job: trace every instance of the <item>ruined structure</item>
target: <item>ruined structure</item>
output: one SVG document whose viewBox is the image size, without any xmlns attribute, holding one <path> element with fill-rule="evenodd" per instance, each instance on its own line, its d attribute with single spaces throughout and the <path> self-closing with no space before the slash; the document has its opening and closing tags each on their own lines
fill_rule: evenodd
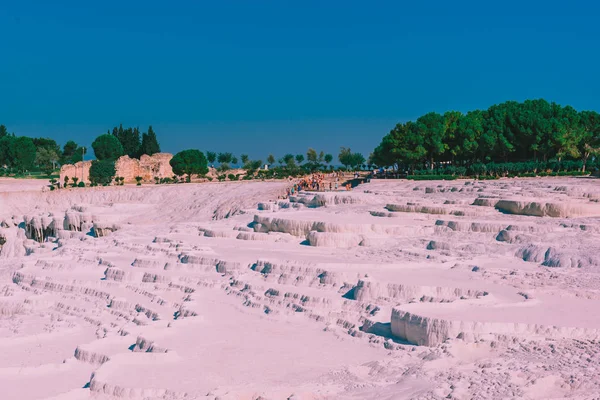
<svg viewBox="0 0 600 400">
<path fill-rule="evenodd" d="M 151 156 L 146 155 L 142 155 L 140 159 L 131 158 L 127 156 L 120 157 L 115 163 L 116 175 L 124 178 L 125 183 L 136 183 L 135 177 L 141 176 L 144 182 L 150 182 L 154 180 L 154 177 L 164 178 L 173 176 L 173 172 L 169 162 L 173 156 L 168 153 L 158 153 Z M 71 178 L 76 176 L 79 180 L 89 184 L 89 172 L 92 161 L 85 161 L 79 162 L 73 165 L 66 165 L 62 166 L 60 176 L 60 183 L 64 182 L 64 176 Z"/>
<path fill-rule="evenodd" d="M 89 184 L 89 172 L 91 165 L 92 161 L 84 161 L 82 162 L 78 162 L 74 164 L 66 164 L 61 167 L 60 176 L 60 183 L 63 183 L 66 176 L 70 178 L 77 177 L 79 181 L 82 181 Z"/>
</svg>

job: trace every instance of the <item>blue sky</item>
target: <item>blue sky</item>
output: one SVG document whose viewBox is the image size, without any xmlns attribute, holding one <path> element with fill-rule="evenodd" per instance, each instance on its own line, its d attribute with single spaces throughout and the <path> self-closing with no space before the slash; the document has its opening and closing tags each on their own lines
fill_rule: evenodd
<svg viewBox="0 0 600 400">
<path fill-rule="evenodd" d="M 139 126 L 143 131 L 152 123 L 164 151 L 174 152 L 187 148 L 244 153 L 263 160 L 270 151 L 278 155 L 304 152 L 309 146 L 337 154 L 340 145 L 368 154 L 396 122 L 413 119 L 429 111 L 468 110 L 504 101 L 541 97 L 580 109 L 600 110 L 600 81 L 598 71 L 600 56 L 600 6 L 594 2 L 522 1 L 485 2 L 317 1 L 102 1 L 5 1 L 0 8 L 0 121 L 17 134 L 52 137 L 61 143 L 71 138 L 85 145 L 114 125 Z"/>
</svg>

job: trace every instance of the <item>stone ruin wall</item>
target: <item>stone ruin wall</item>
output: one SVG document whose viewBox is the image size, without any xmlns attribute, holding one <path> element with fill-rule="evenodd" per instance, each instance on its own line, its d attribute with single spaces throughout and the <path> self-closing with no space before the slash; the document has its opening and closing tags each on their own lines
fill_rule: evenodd
<svg viewBox="0 0 600 400">
<path fill-rule="evenodd" d="M 62 166 L 60 172 L 60 176 L 59 181 L 62 186 L 65 176 L 68 176 L 70 180 L 68 181 L 71 182 L 71 177 L 77 177 L 81 182 L 82 178 L 84 182 L 89 183 L 89 172 L 91 165 L 91 161 L 85 161 L 81 162 L 78 162 L 74 164 L 67 164 Z"/>
<path fill-rule="evenodd" d="M 151 156 L 146 155 L 142 155 L 139 160 L 125 156 L 120 157 L 115 163 L 116 175 L 125 178 L 125 183 L 136 183 L 135 176 L 141 176 L 144 182 L 153 182 L 155 177 L 163 178 L 170 177 L 174 175 L 170 165 L 170 161 L 173 156 L 168 153 L 158 153 Z M 92 161 L 85 161 L 70 165 L 65 165 L 61 167 L 60 176 L 61 185 L 64 181 L 64 176 L 71 178 L 75 176 L 81 181 L 83 173 L 83 180 L 86 184 L 90 184 L 89 177 L 89 172 Z"/>
</svg>

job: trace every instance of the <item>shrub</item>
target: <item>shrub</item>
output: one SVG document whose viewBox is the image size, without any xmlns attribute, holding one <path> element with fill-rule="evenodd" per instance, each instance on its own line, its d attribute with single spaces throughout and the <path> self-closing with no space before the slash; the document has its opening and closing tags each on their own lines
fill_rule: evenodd
<svg viewBox="0 0 600 400">
<path fill-rule="evenodd" d="M 466 176 L 467 172 L 467 168 L 463 166 L 459 166 L 461 167 L 456 167 L 456 175 L 459 176 Z"/>
<path fill-rule="evenodd" d="M 233 181 L 238 179 L 237 175 L 231 174 L 231 173 L 227 175 L 228 179 L 231 181 Z"/>
<path fill-rule="evenodd" d="M 159 184 L 160 182 L 160 178 L 158 177 L 154 177 L 155 184 Z"/>
<path fill-rule="evenodd" d="M 224 174 L 220 174 L 222 175 L 218 175 L 217 178 L 220 181 L 218 182 L 222 182 L 226 179 L 226 175 Z"/>
<path fill-rule="evenodd" d="M 220 172 L 225 172 L 231 169 L 230 165 L 228 163 L 224 162 L 219 166 L 217 170 Z"/>
<path fill-rule="evenodd" d="M 85 183 L 82 181 L 78 183 L 78 187 L 83 188 L 85 187 Z"/>
<path fill-rule="evenodd" d="M 116 173 L 115 166 L 115 162 L 112 160 L 94 160 L 91 165 L 89 174 L 90 178 L 90 181 L 96 185 L 101 185 L 105 186 L 109 185 L 112 181 Z"/>
<path fill-rule="evenodd" d="M 141 186 L 141 182 L 143 178 L 140 176 L 136 176 L 135 179 L 137 183 L 137 186 Z"/>
<path fill-rule="evenodd" d="M 476 163 L 470 166 L 470 174 L 475 175 L 483 175 L 487 172 L 487 168 L 485 164 L 480 163 Z"/>
<path fill-rule="evenodd" d="M 213 177 L 207 177 L 208 181 L 211 182 L 213 181 Z"/>
</svg>

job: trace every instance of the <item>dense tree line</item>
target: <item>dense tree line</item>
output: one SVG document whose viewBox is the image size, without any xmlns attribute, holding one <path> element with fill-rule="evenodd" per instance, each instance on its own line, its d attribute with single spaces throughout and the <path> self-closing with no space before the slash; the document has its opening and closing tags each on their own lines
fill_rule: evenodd
<svg viewBox="0 0 600 400">
<path fill-rule="evenodd" d="M 204 175 L 209 172 L 208 165 L 218 161 L 218 173 L 224 173 L 234 167 L 239 167 L 247 171 L 247 177 L 259 172 L 262 177 L 299 176 L 317 171 L 333 170 L 333 155 L 310 148 L 303 154 L 288 153 L 279 158 L 271 154 L 267 158 L 268 169 L 263 169 L 263 160 L 251 160 L 247 154 L 242 154 L 239 158 L 230 152 L 219 153 L 207 151 L 206 155 L 198 150 L 186 150 L 176 154 L 171 162 L 174 172 L 178 175 L 186 175 L 189 182 L 193 175 Z M 51 175 L 60 165 L 78 163 L 87 153 L 87 149 L 71 140 L 65 143 L 62 149 L 55 140 L 48 138 L 32 138 L 10 134 L 4 125 L 0 126 L 0 171 L 11 173 L 42 170 Z M 107 185 L 114 179 L 116 159 L 124 155 L 137 158 L 144 154 L 153 155 L 161 150 L 152 126 L 140 136 L 139 128 L 124 128 L 120 125 L 97 137 L 92 144 L 95 159 L 90 170 L 90 179 L 94 185 Z M 361 153 L 354 153 L 348 148 L 342 147 L 338 159 L 346 168 L 358 168 L 365 160 Z M 78 185 L 74 180 L 71 186 Z"/>
<path fill-rule="evenodd" d="M 80 161 L 86 149 L 78 145 L 72 141 L 67 142 L 62 150 L 55 140 L 48 138 L 32 138 L 24 136 L 17 136 L 13 133 L 9 134 L 7 129 L 4 125 L 0 125 L 0 168 L 4 171 L 23 172 L 38 169 L 49 173 L 55 170 L 59 165 L 72 163 Z"/>
<path fill-rule="evenodd" d="M 548 162 L 552 160 L 559 163 L 568 160 L 580 160 L 583 172 L 590 159 L 600 153 L 600 114 L 593 111 L 578 111 L 570 106 L 563 106 L 540 99 L 521 102 L 509 101 L 492 106 L 485 110 L 476 110 L 465 113 L 450 111 L 442 115 L 434 112 L 423 115 L 416 120 L 398 124 L 385 136 L 370 157 L 370 162 L 380 166 L 392 166 L 409 169 L 433 169 L 442 164 L 467 167 L 477 164 L 498 163 Z"/>
<path fill-rule="evenodd" d="M 218 153 L 213 151 L 207 151 L 206 154 L 194 149 L 181 151 L 174 156 L 170 163 L 176 175 L 186 175 L 186 181 L 191 181 L 192 175 L 205 176 L 209 171 L 208 165 L 216 169 L 218 180 L 236 180 L 243 175 L 243 179 L 264 178 L 282 178 L 292 176 L 301 176 L 319 171 L 333 170 L 333 155 L 324 152 L 309 148 L 305 154 L 296 154 L 288 153 L 277 159 L 273 154 L 269 154 L 265 165 L 261 159 L 253 160 L 246 154 L 242 154 L 238 157 L 229 152 Z M 342 147 L 338 157 L 341 163 L 350 168 L 360 167 L 365 160 L 361 153 L 354 153 L 348 148 Z M 225 174 L 231 170 L 234 165 L 246 171 L 246 174 Z M 168 182 L 177 182 L 177 179 L 169 179 Z M 219 163 L 218 167 L 213 166 L 215 162 Z"/>
<path fill-rule="evenodd" d="M 46 138 L 32 138 L 24 136 L 18 136 L 13 133 L 9 133 L 5 125 L 0 125 L 0 173 L 19 173 L 35 171 L 42 171 L 50 174 L 62 165 L 80 162 L 87 153 L 87 149 L 72 140 L 67 141 L 62 148 L 58 144 L 54 139 Z M 152 155 L 160 152 L 160 147 L 155 133 L 151 125 L 146 132 L 142 133 L 140 139 L 140 132 L 138 128 L 125 128 L 121 126 L 114 128 L 112 133 L 105 134 L 96 139 L 93 146 L 95 155 L 98 160 L 115 160 L 122 155 L 128 155 L 132 157 L 139 157 L 144 154 Z"/>
</svg>

